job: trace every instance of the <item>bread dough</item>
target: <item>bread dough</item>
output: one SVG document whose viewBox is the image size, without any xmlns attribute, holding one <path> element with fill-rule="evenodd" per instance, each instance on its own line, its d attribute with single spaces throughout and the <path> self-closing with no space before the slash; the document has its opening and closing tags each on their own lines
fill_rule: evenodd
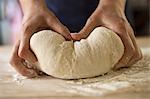
<svg viewBox="0 0 150 99">
<path fill-rule="evenodd" d="M 30 46 L 32 50 L 36 56 L 38 60 L 39 65 L 36 67 L 42 71 L 49 75 L 59 78 L 68 79 L 74 79 L 92 77 L 96 76 L 101 75 L 110 71 L 119 60 L 122 56 L 124 52 L 124 47 L 122 42 L 118 35 L 112 31 L 104 27 L 97 27 L 97 28 L 93 30 L 89 36 L 85 39 L 81 39 L 80 41 L 74 41 L 76 42 L 70 41 L 66 41 L 64 37 L 59 34 L 55 32 L 50 30 L 46 30 L 40 31 L 32 36 L 30 40 Z"/>
</svg>

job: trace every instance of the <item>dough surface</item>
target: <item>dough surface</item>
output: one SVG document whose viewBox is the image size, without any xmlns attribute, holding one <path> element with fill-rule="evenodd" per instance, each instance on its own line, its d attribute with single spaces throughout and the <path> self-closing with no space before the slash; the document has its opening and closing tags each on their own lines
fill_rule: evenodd
<svg viewBox="0 0 150 99">
<path fill-rule="evenodd" d="M 34 34 L 31 38 L 30 41 L 30 46 L 32 50 L 36 56 L 38 60 L 38 64 L 37 68 L 49 75 L 59 78 L 68 79 L 74 79 L 92 77 L 96 76 L 101 75 L 110 71 L 114 66 L 121 58 L 124 52 L 124 47 L 122 42 L 118 35 L 112 31 L 104 27 L 98 27 L 92 31 L 88 38 L 73 42 L 74 41 L 66 41 L 64 37 L 57 33 L 53 31 L 49 30 L 44 30 Z"/>
</svg>

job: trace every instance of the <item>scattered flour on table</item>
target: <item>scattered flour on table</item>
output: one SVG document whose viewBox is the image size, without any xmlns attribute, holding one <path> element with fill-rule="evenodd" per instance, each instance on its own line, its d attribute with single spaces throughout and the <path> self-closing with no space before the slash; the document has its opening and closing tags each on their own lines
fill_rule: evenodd
<svg viewBox="0 0 150 99">
<path fill-rule="evenodd" d="M 143 58 L 138 62 L 132 66 L 131 66 L 128 68 L 123 68 L 117 71 L 112 71 L 108 73 L 103 76 L 99 76 L 94 78 L 81 79 L 75 80 L 71 80 L 66 83 L 73 84 L 71 85 L 65 86 L 68 87 L 70 90 L 71 88 L 79 91 L 78 92 L 82 93 L 80 94 L 93 95 L 91 94 L 89 93 L 93 93 L 92 92 L 96 94 L 93 94 L 94 95 L 101 95 L 101 94 L 117 90 L 122 88 L 131 87 L 132 85 L 144 83 L 150 83 L 150 52 L 150 48 L 142 48 Z"/>
<path fill-rule="evenodd" d="M 44 84 L 51 85 L 51 91 L 52 89 L 56 92 L 59 92 L 72 94 L 86 96 L 96 96 L 103 95 L 107 93 L 116 91 L 120 89 L 132 87 L 132 86 L 145 83 L 150 83 L 150 48 L 142 48 L 143 58 L 138 62 L 132 66 L 131 66 L 128 68 L 123 68 L 119 70 L 116 71 L 112 71 L 104 75 L 91 78 L 82 79 L 74 80 L 65 80 L 57 79 L 49 77 L 50 78 L 46 77 L 45 79 L 41 78 L 36 78 L 38 79 L 34 82 L 38 84 L 37 85 L 41 84 L 46 85 Z M 14 81 L 15 81 L 21 85 L 22 85 L 22 82 L 27 82 L 25 81 L 30 79 L 26 79 L 19 76 L 14 76 Z M 32 80 L 31 78 L 32 82 L 34 79 Z M 41 88 L 40 90 L 42 90 Z M 138 90 L 140 90 L 139 88 Z"/>
<path fill-rule="evenodd" d="M 19 74 L 14 74 L 13 77 L 13 81 L 16 82 L 18 83 L 16 84 L 22 85 L 23 84 L 23 80 L 28 78 L 23 76 L 22 76 Z"/>
</svg>

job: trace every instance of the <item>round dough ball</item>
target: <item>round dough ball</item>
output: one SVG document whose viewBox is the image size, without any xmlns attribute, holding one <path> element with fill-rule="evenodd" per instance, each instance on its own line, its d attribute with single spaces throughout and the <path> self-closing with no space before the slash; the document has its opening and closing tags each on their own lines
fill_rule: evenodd
<svg viewBox="0 0 150 99">
<path fill-rule="evenodd" d="M 30 42 L 30 46 L 32 50 L 36 56 L 38 60 L 39 64 L 37 67 L 42 71 L 49 75 L 59 78 L 68 79 L 74 79 L 92 77 L 104 74 L 105 73 L 109 72 L 120 59 L 122 56 L 124 52 L 124 47 L 122 42 L 118 35 L 112 31 L 104 27 L 98 27 L 92 31 L 88 38 L 73 42 L 74 41 L 66 41 L 64 37 L 57 33 L 53 31 L 49 30 L 44 30 L 34 34 L 31 38 Z"/>
</svg>

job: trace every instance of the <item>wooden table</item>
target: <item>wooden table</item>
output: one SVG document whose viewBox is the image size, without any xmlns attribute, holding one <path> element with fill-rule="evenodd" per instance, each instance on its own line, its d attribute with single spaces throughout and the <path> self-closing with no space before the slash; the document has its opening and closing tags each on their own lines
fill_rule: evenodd
<svg viewBox="0 0 150 99">
<path fill-rule="evenodd" d="M 143 52 L 145 56 L 145 59 L 147 63 L 142 63 L 143 61 L 140 62 L 143 64 L 143 67 L 136 65 L 132 67 L 123 69 L 118 71 L 116 71 L 106 75 L 93 78 L 74 80 L 63 80 L 51 77 L 50 76 L 31 79 L 27 79 L 21 76 L 17 75 L 16 71 L 10 66 L 8 62 L 10 55 L 12 47 L 10 46 L 1 46 L 0 49 L 0 99 L 59 99 L 57 98 L 66 99 L 129 99 L 133 98 L 140 99 L 150 99 L 150 37 L 143 37 L 141 38 L 137 38 L 138 45 L 141 47 Z M 94 96 L 92 97 L 89 96 Z"/>
</svg>

